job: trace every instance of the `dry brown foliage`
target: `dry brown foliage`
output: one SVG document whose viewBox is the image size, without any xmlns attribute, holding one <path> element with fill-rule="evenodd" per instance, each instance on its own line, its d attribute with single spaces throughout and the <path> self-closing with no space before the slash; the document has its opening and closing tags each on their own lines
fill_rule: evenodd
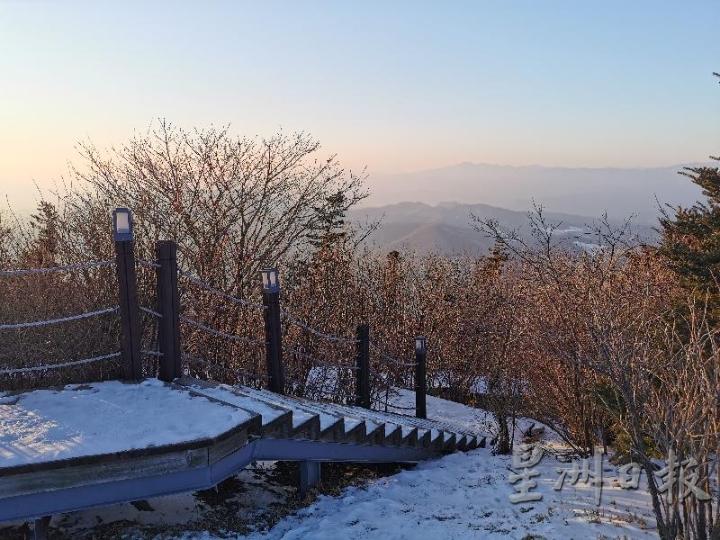
<svg viewBox="0 0 720 540">
<path fill-rule="evenodd" d="M 717 335 L 695 293 L 686 291 L 656 251 L 629 242 L 628 231 L 601 220 L 595 230 L 596 249 L 588 250 L 554 243 L 555 225 L 546 223 L 540 209 L 531 218 L 533 245 L 491 223 L 476 223 L 479 230 L 496 238 L 497 249 L 487 257 L 449 257 L 433 254 L 370 252 L 358 247 L 358 235 L 349 229 L 318 244 L 317 236 L 325 230 L 321 211 L 339 192 L 348 208 L 364 197 L 361 178 L 345 173 L 334 160 L 314 161 L 318 145 L 303 134 L 260 141 L 231 138 L 225 129 L 188 134 L 161 123 L 159 130 L 107 155 L 85 146 L 86 168 L 75 172 L 74 183 L 51 204 L 45 201 L 31 223 L 0 221 L 0 269 L 69 264 L 113 258 L 108 211 L 122 204 L 135 211 L 138 258 L 153 259 L 153 242 L 169 238 L 179 242 L 181 268 L 228 295 L 259 303 L 259 269 L 268 263 L 280 267 L 284 317 L 283 340 L 288 392 L 349 403 L 354 397 L 355 330 L 359 323 L 371 325 L 373 396 L 381 402 L 393 386 L 413 388 L 413 344 L 416 334 L 428 337 L 428 389 L 435 395 L 484 406 L 496 419 L 495 449 L 500 452 L 511 451 L 516 416 L 531 417 L 555 430 L 575 451 L 586 456 L 599 444 L 606 447 L 621 439 L 629 441 L 628 455 L 641 463 L 648 477 L 662 538 L 710 538 L 719 532 L 718 501 L 701 502 L 660 497 L 652 459 L 673 450 L 679 457 L 693 457 L 702 463 L 702 486 L 716 490 L 720 423 L 720 368 Z M 115 304 L 115 277 L 112 267 L 62 274 L 0 278 L 0 321 L 9 323 L 70 315 Z M 1 331 L 0 366 L 4 368 L 86 357 L 118 349 L 118 327 L 115 315 L 39 329 Z M 261 386 L 265 372 L 263 344 L 233 342 L 183 324 L 182 339 L 187 371 L 194 376 Z M 240 305 L 180 278 L 183 315 L 230 334 L 263 341 L 262 310 Z M 113 362 L 67 370 L 0 378 L 0 388 L 9 389 L 118 377 L 118 366 Z M 140 304 L 153 308 L 155 300 L 153 269 L 139 266 Z M 153 350 L 156 340 L 154 319 L 144 314 L 143 349 Z M 293 321 L 345 339 L 327 340 Z M 156 374 L 157 358 L 147 355 L 146 375 Z"/>
</svg>

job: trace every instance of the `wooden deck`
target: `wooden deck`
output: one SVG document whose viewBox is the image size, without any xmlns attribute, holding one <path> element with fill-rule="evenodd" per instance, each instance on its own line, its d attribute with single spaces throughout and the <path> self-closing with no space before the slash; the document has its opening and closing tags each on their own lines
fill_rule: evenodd
<svg viewBox="0 0 720 540">
<path fill-rule="evenodd" d="M 107 433 L 79 437 L 89 450 L 75 448 L 64 458 L 62 452 L 47 457 L 30 449 L 24 457 L 20 441 L 12 446 L 16 455 L 12 465 L 4 466 L 0 463 L 0 522 L 40 518 L 49 515 L 180 492 L 210 488 L 256 460 L 298 461 L 310 464 L 325 462 L 416 462 L 458 450 L 470 450 L 486 444 L 483 434 L 470 433 L 449 424 L 395 414 L 283 396 L 263 390 L 190 379 L 179 379 L 175 383 L 162 385 L 158 392 L 191 396 L 190 406 L 217 407 L 225 421 L 217 433 L 207 433 L 212 427 L 205 427 L 203 436 L 153 446 L 118 448 L 111 452 L 93 453 L 92 448 L 101 447 L 92 437 L 111 436 L 115 426 L 107 425 Z M 152 409 L 143 414 L 128 415 L 121 420 L 139 430 L 152 430 L 155 419 Z M 20 407 L 28 393 L 18 395 L 16 400 L 0 401 L 0 414 L 12 412 L 11 407 Z M 305 468 L 305 478 L 316 479 L 317 469 Z M 32 411 L 33 417 L 42 416 L 43 411 Z M 178 432 L 183 430 L 182 419 L 178 419 Z M 3 445 L 0 439 L 0 460 L 3 454 Z M 41 449 L 43 441 L 35 441 Z"/>
</svg>

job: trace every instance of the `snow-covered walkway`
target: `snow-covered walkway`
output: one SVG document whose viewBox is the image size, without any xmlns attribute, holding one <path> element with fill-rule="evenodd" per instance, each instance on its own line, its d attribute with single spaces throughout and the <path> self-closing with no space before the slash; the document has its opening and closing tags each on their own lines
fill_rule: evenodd
<svg viewBox="0 0 720 540">
<path fill-rule="evenodd" d="M 547 454 L 535 468 L 539 472 L 537 492 L 542 494 L 543 500 L 513 505 L 509 498 L 516 491 L 509 481 L 511 457 L 493 456 L 488 448 L 466 452 L 423 463 L 395 475 L 378 479 L 365 486 L 346 488 L 338 497 L 322 495 L 311 505 L 283 518 L 268 531 L 259 530 L 243 535 L 232 532 L 261 526 L 269 520 L 259 519 L 258 513 L 271 515 L 284 506 L 295 507 L 294 489 L 269 484 L 252 471 L 243 471 L 236 478 L 236 513 L 241 522 L 212 520 L 213 510 L 197 495 L 174 495 L 150 500 L 150 510 L 137 508 L 130 503 L 58 516 L 51 523 L 71 537 L 91 538 L 95 524 L 103 524 L 102 534 L 115 526 L 122 532 L 121 538 L 202 540 L 229 539 L 246 540 L 275 539 L 388 540 L 501 538 L 505 539 L 560 538 L 579 539 L 656 538 L 651 508 L 642 484 L 640 490 L 630 491 L 613 486 L 612 478 L 617 475 L 617 469 L 605 461 L 606 481 L 600 506 L 595 505 L 593 488 L 581 483 L 555 491 L 553 486 L 558 476 L 557 468 L 568 469 L 572 464 L 559 462 L 553 455 Z M 428 414 L 431 419 L 450 421 L 471 431 L 485 432 L 492 423 L 484 411 L 441 399 L 428 397 Z M 402 390 L 394 399 L 397 406 L 408 407 L 414 402 L 414 393 Z M 213 531 L 228 527 L 224 534 L 201 532 L 207 519 L 215 521 Z M 545 445 L 557 446 L 550 433 L 546 433 Z M 95 404 L 113 408 L 116 404 L 106 400 Z M 84 396 L 84 390 L 79 389 L 76 396 Z M 169 534 L 169 530 L 190 532 Z M 87 394 L 95 400 L 97 394 Z"/>
<path fill-rule="evenodd" d="M 578 482 L 576 486 L 565 485 L 560 492 L 552 488 L 559 475 L 555 468 L 568 469 L 572 464 L 559 462 L 553 455 L 547 453 L 535 468 L 539 472 L 537 492 L 543 495 L 542 501 L 514 504 L 508 499 L 515 491 L 509 480 L 511 457 L 493 456 L 489 449 L 479 449 L 466 453 L 457 453 L 375 481 L 368 486 L 347 488 L 340 497 L 321 496 L 314 504 L 284 519 L 269 531 L 231 538 L 254 540 L 346 540 L 414 540 L 427 538 L 432 540 L 561 538 L 571 539 L 657 538 L 651 506 L 643 485 L 636 491 L 621 489 L 613 485 L 618 470 L 605 461 L 604 470 L 607 477 L 600 506 L 595 505 L 593 488 Z M 448 419 L 474 430 L 487 425 L 487 416 L 483 411 L 445 400 L 428 397 L 429 416 L 437 420 Z M 411 391 L 401 391 L 394 403 L 407 407 L 415 397 Z M 183 540 L 214 540 L 216 536 L 203 533 L 184 535 Z"/>
</svg>

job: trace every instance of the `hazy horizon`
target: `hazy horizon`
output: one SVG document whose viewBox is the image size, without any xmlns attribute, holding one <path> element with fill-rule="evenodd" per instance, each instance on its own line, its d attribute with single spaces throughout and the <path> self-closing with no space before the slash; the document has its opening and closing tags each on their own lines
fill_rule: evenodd
<svg viewBox="0 0 720 540">
<path fill-rule="evenodd" d="M 712 161 L 697 162 L 654 167 L 591 167 L 555 166 L 538 164 L 520 165 L 508 165 L 492 163 L 475 163 L 466 161 L 450 165 L 402 173 L 369 175 L 367 185 L 371 195 L 357 206 L 361 209 L 382 208 L 405 203 L 419 203 L 431 206 L 446 204 L 481 204 L 514 211 L 529 211 L 536 203 L 553 212 L 596 218 L 606 211 L 615 219 L 623 219 L 632 215 L 636 221 L 647 224 L 657 217 L 655 199 L 662 203 L 687 206 L 693 204 L 700 197 L 700 190 L 679 173 L 686 166 L 715 165 Z M 27 197 L 20 197 L 20 204 L 8 197 L 6 202 L 20 215 L 28 215 L 35 207 L 35 201 L 39 200 L 38 188 L 49 196 L 55 187 L 33 185 Z M 627 189 L 626 199 L 617 211 L 597 198 L 597 191 L 604 191 L 611 201 L 621 194 L 623 181 L 629 181 L 634 189 Z M 562 178 L 567 175 L 591 176 L 595 183 L 591 185 L 583 184 L 583 191 L 562 193 L 570 182 Z M 568 195 L 576 205 L 558 199 L 559 195 Z M 648 176 L 652 182 L 648 185 L 643 176 Z M 503 190 L 496 187 L 503 184 L 507 187 Z"/>
<path fill-rule="evenodd" d="M 384 177 L 445 167 L 464 162 L 575 167 L 659 167 L 706 160 L 720 149 L 720 96 L 711 72 L 719 70 L 720 44 L 715 38 L 717 3 L 706 1 L 676 4 L 610 2 L 602 4 L 516 2 L 395 3 L 367 2 L 361 11 L 349 3 L 216 2 L 197 9 L 191 2 L 104 4 L 79 2 L 13 2 L 0 4 L 0 69 L 4 75 L 0 91 L 0 193 L 20 207 L 32 206 L 36 188 L 46 189 L 67 172 L 67 162 L 79 162 L 73 144 L 90 139 L 102 148 L 121 144 L 161 116 L 186 129 L 229 124 L 237 134 L 268 136 L 277 130 L 309 132 L 323 144 L 322 155 L 337 153 L 344 166 L 357 171 L 367 166 L 371 188 L 380 193 Z M 581 193 L 582 185 L 569 185 L 568 189 Z"/>
</svg>

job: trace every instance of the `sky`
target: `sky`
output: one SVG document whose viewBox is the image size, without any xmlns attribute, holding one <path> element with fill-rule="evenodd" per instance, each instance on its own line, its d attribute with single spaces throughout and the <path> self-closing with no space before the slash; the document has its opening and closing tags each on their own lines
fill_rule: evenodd
<svg viewBox="0 0 720 540">
<path fill-rule="evenodd" d="M 0 0 L 0 193 L 21 208 L 37 198 L 35 184 L 45 191 L 67 172 L 69 162 L 80 164 L 74 144 L 89 140 L 102 148 L 123 142 L 161 117 L 185 128 L 230 124 L 235 134 L 268 136 L 277 131 L 308 131 L 352 170 L 366 167 L 371 177 L 406 172 L 469 162 L 597 167 L 658 166 L 701 161 L 720 152 L 720 89 L 711 74 L 720 70 L 720 0 L 679 2 L 635 1 L 423 1 L 91 2 L 53 2 Z"/>
</svg>

